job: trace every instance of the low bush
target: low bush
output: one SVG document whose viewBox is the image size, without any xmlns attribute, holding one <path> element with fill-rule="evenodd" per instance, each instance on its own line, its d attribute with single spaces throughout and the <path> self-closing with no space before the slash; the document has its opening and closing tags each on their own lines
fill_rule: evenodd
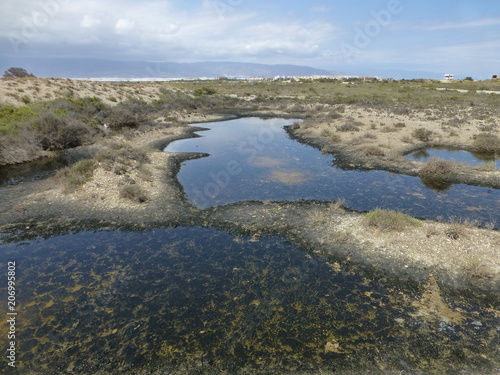
<svg viewBox="0 0 500 375">
<path fill-rule="evenodd" d="M 341 136 L 331 129 L 323 129 L 321 133 L 322 136 L 327 138 L 332 142 L 340 142 L 341 140 Z"/>
<path fill-rule="evenodd" d="M 423 128 L 417 128 L 419 129 L 415 129 L 412 133 L 412 136 L 420 141 L 424 142 L 428 142 L 433 134 L 433 132 L 427 129 Z"/>
<path fill-rule="evenodd" d="M 349 122 L 344 123 L 344 124 L 337 127 L 337 130 L 341 132 L 357 132 L 360 130 L 358 125 L 360 124 Z"/>
<path fill-rule="evenodd" d="M 58 172 L 55 177 L 56 179 L 61 181 L 65 187 L 65 192 L 71 192 L 77 189 L 82 186 L 93 177 L 93 174 L 96 167 L 96 162 L 92 159 L 85 159 L 80 161 L 69 167 L 63 169 Z"/>
<path fill-rule="evenodd" d="M 137 203 L 143 203 L 148 201 L 149 199 L 145 192 L 143 190 L 139 185 L 135 184 L 129 184 L 121 188 L 120 193 L 120 197 L 126 199 L 133 201 Z"/>
<path fill-rule="evenodd" d="M 385 154 L 384 150 L 379 147 L 375 146 L 370 146 L 365 149 L 365 154 L 369 156 L 385 156 Z"/>
<path fill-rule="evenodd" d="M 109 127 L 116 130 L 117 129 L 136 127 L 141 123 L 135 114 L 127 108 L 123 106 L 116 106 L 108 116 L 106 120 Z"/>
<path fill-rule="evenodd" d="M 423 225 L 420 221 L 410 216 L 396 211 L 388 210 L 377 209 L 367 213 L 364 217 L 364 223 L 370 227 L 374 227 L 381 230 L 388 231 L 402 231 L 407 228 L 412 227 L 417 227 Z"/>
<path fill-rule="evenodd" d="M 424 165 L 420 170 L 420 175 L 427 177 L 437 177 L 450 174 L 455 172 L 457 168 L 457 164 L 452 161 L 445 160 L 437 158 L 430 158 Z"/>
<path fill-rule="evenodd" d="M 119 175 L 123 175 L 127 173 L 130 168 L 139 168 L 144 164 L 148 164 L 150 160 L 147 149 L 143 148 L 135 148 L 124 143 L 110 142 L 96 154 L 96 159 L 104 169 L 109 171 L 112 170 Z"/>
<path fill-rule="evenodd" d="M 193 93 L 196 96 L 208 95 L 212 95 L 216 94 L 217 91 L 215 89 L 208 87 L 204 86 L 200 88 L 194 90 Z"/>
<path fill-rule="evenodd" d="M 48 112 L 35 119 L 33 127 L 38 135 L 41 148 L 44 150 L 49 150 L 51 151 L 77 147 L 85 143 L 91 136 L 91 132 L 84 124 L 77 120 L 71 118 L 63 117 L 51 112 Z"/>
<path fill-rule="evenodd" d="M 474 140 L 474 145 L 477 150 L 484 152 L 491 153 L 500 152 L 500 139 L 497 135 L 489 133 L 483 133 L 476 136 Z"/>
</svg>

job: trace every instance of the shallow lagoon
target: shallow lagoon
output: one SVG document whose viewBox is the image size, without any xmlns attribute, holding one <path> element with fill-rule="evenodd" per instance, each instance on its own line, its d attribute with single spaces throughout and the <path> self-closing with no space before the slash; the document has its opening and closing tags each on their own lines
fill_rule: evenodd
<svg viewBox="0 0 500 375">
<path fill-rule="evenodd" d="M 406 373 L 495 373 L 499 368 L 500 325 L 496 306 L 457 294 L 442 296 L 437 285 L 422 286 L 368 272 L 353 273 L 332 259 L 321 258 L 278 237 L 246 237 L 208 228 L 180 227 L 133 232 L 119 231 L 88 231 L 17 243 L 0 243 L 0 264 L 16 261 L 18 330 L 16 334 L 18 373 L 60 374 L 66 371 L 88 374 L 104 373 L 212 374 L 224 372 L 233 374 L 314 372 L 318 370 L 366 373 L 386 373 L 391 370 Z M 213 156 L 185 162 L 178 174 L 189 198 L 198 205 L 212 206 L 249 199 L 297 200 L 302 199 L 345 199 L 348 206 L 360 209 L 379 206 L 420 212 L 431 217 L 436 216 L 436 205 L 443 204 L 442 216 L 460 212 L 463 198 L 477 205 L 477 197 L 462 196 L 456 185 L 443 192 L 426 187 L 420 180 L 378 171 L 346 171 L 335 167 L 333 157 L 289 139 L 281 127 L 291 120 L 260 120 L 257 128 L 249 129 L 248 118 L 234 122 L 211 124 L 224 141 L 213 142 L 207 137 L 175 142 L 170 149 L 209 153 Z M 3 321 L 0 327 L 1 346 L 6 346 L 7 321 Z M 478 190 L 477 195 L 490 194 L 490 206 L 495 204 L 496 190 Z M 0 285 L 1 299 L 7 301 L 5 285 Z M 199 202 L 188 191 L 203 193 Z M 236 125 L 230 132 L 223 127 L 229 124 Z M 1 314 L 6 315 L 6 306 L 2 304 Z M 208 163 L 190 170 L 197 163 Z M 244 138 L 239 138 L 238 123 Z"/>
<path fill-rule="evenodd" d="M 438 184 L 433 181 L 423 181 L 419 178 L 382 171 L 346 170 L 336 167 L 334 157 L 323 154 L 314 148 L 290 139 L 283 126 L 292 124 L 295 120 L 275 119 L 242 118 L 236 120 L 197 124 L 210 130 L 198 132 L 200 137 L 173 142 L 166 148 L 166 152 L 193 152 L 206 153 L 205 157 L 184 162 L 178 174 L 178 179 L 183 186 L 189 200 L 199 208 L 204 208 L 248 200 L 292 201 L 305 200 L 335 201 L 343 198 L 345 205 L 355 210 L 368 211 L 378 208 L 398 210 L 419 218 L 444 220 L 466 218 L 485 223 L 491 222 L 500 223 L 500 190 L 460 184 Z"/>
<path fill-rule="evenodd" d="M 235 373 L 244 368 L 266 371 L 280 368 L 279 373 L 310 369 L 378 371 L 384 369 L 403 371 L 420 370 L 442 373 L 446 370 L 467 369 L 492 370 L 498 363 L 499 325 L 493 309 L 484 309 L 461 298 L 449 300 L 450 313 L 435 319 L 429 313 L 436 305 L 413 285 L 385 280 L 374 275 L 358 275 L 348 272 L 334 261 L 327 262 L 277 237 L 242 237 L 221 231 L 197 227 L 158 229 L 143 232 L 91 231 L 0 246 L 0 263 L 15 261 L 18 280 L 16 308 L 18 323 L 16 336 L 19 374 L 32 369 L 41 374 L 57 374 L 71 370 L 77 373 L 158 371 L 163 374 L 188 369 L 188 373 L 213 374 L 216 368 Z M 5 321 L 1 327 L 3 346 L 7 325 Z"/>
</svg>

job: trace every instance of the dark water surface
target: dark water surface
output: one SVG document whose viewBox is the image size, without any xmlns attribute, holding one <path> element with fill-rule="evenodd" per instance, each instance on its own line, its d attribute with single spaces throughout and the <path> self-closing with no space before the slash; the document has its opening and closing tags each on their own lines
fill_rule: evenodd
<svg viewBox="0 0 500 375">
<path fill-rule="evenodd" d="M 46 178 L 55 174 L 57 170 L 62 168 L 68 165 L 68 162 L 60 158 L 45 158 L 40 160 L 14 165 L 0 166 L 0 187 L 3 185 L 11 185 L 21 183 L 21 182 L 42 179 Z"/>
<path fill-rule="evenodd" d="M 177 141 L 167 146 L 166 151 L 179 152 L 198 152 L 210 154 L 210 156 L 184 162 L 178 176 L 190 201 L 201 208 L 248 200 L 294 201 L 305 199 L 328 201 L 344 199 L 346 206 L 356 210 L 369 211 L 378 208 L 398 210 L 419 218 L 447 220 L 461 218 L 467 218 L 484 223 L 493 222 L 500 223 L 500 190 L 466 185 L 439 184 L 432 181 L 423 181 L 419 178 L 382 171 L 370 171 L 344 170 L 335 166 L 335 159 L 330 155 L 325 155 L 316 149 L 291 139 L 282 127 L 292 124 L 295 120 L 243 118 L 235 120 L 202 124 L 197 125 L 211 130 L 200 132 L 201 137 Z"/>
<path fill-rule="evenodd" d="M 312 369 L 362 369 L 367 373 L 379 373 L 380 369 L 406 371 L 418 369 L 438 373 L 460 369 L 492 371 L 499 366 L 498 352 L 500 325 L 494 309 L 485 309 L 463 300 L 447 301 L 453 310 L 460 312 L 460 321 L 444 317 L 429 320 L 419 301 L 425 298 L 421 292 L 403 283 L 385 283 L 368 275 L 360 276 L 343 271 L 338 264 L 327 262 L 277 237 L 261 238 L 238 237 L 223 231 L 193 227 L 189 228 L 159 229 L 142 232 L 94 231 L 10 244 L 0 245 L 0 264 L 5 265 L 10 261 L 16 263 L 16 319 L 17 373 L 27 373 L 31 368 L 41 374 L 84 373 L 136 373 L 140 370 L 157 369 L 163 374 L 175 373 L 183 364 L 193 374 L 213 374 L 217 367 L 233 374 L 246 367 L 263 370 L 278 369 L 285 371 Z M 0 342 L 5 349 L 8 326 L 7 319 L 2 319 Z M 5 288 L 2 282 L 1 301 L 7 301 Z M 2 303 L 0 313 L 6 318 L 6 304 Z"/>
<path fill-rule="evenodd" d="M 460 163 L 464 163 L 469 166 L 479 166 L 494 162 L 495 169 L 499 167 L 500 155 L 490 154 L 486 153 L 472 152 L 457 149 L 442 147 L 437 148 L 432 148 L 415 151 L 407 155 L 407 160 L 425 162 L 432 158 L 438 158 L 452 161 Z"/>
</svg>

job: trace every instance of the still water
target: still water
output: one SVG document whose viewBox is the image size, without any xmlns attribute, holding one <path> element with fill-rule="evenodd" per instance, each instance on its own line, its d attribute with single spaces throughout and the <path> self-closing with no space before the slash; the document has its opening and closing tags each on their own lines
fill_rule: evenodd
<svg viewBox="0 0 500 375">
<path fill-rule="evenodd" d="M 471 152 L 463 150 L 450 148 L 430 148 L 416 151 L 406 155 L 407 159 L 414 161 L 426 162 L 432 158 L 437 158 L 466 164 L 466 165 L 475 167 L 491 163 L 498 169 L 499 165 L 500 155 L 491 154 L 487 153 Z"/>
<path fill-rule="evenodd" d="M 198 159 L 184 162 L 178 176 L 190 201 L 198 207 L 203 208 L 248 200 L 263 200 L 284 201 L 311 200 L 331 201 L 343 199 L 348 207 L 356 210 L 369 211 L 378 208 L 398 210 L 419 218 L 430 219 L 448 219 L 468 218 L 484 223 L 493 222 L 500 223 L 500 190 L 459 184 L 441 184 L 415 177 L 379 171 L 344 170 L 335 166 L 334 156 L 322 154 L 319 150 L 291 139 L 282 126 L 291 125 L 296 120 L 276 119 L 243 118 L 235 120 L 202 124 L 197 125 L 210 130 L 199 132 L 200 137 L 173 142 L 164 150 L 174 152 L 198 152 L 208 154 Z"/>
<path fill-rule="evenodd" d="M 362 370 L 366 373 L 378 373 L 382 370 L 445 372 L 449 370 L 468 369 L 491 371 L 499 364 L 498 352 L 500 325 L 493 309 L 483 309 L 460 298 L 446 301 L 454 313 L 432 319 L 433 302 L 414 286 L 386 281 L 379 277 L 352 274 L 333 261 L 328 262 L 278 237 L 242 237 L 221 231 L 198 227 L 158 229 L 141 232 L 91 231 L 0 245 L 0 264 L 16 263 L 16 319 L 17 373 L 56 374 L 67 373 L 137 373 L 142 370 L 169 375 L 187 367 L 188 373 L 213 374 L 222 369 L 233 375 L 245 368 L 267 371 L 277 369 L 286 373 L 296 370 Z M 5 349 L 9 324 L 2 318 L 0 342 Z M 1 290 L 2 301 L 7 301 L 4 283 Z M 0 312 L 5 318 L 7 306 L 2 303 Z"/>
</svg>

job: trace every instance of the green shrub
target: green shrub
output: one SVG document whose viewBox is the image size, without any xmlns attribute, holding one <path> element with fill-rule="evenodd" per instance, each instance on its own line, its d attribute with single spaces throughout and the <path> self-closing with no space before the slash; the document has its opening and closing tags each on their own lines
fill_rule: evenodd
<svg viewBox="0 0 500 375">
<path fill-rule="evenodd" d="M 143 191 L 141 187 L 135 184 L 131 184 L 129 185 L 125 185 L 120 191 L 120 197 L 122 198 L 131 200 L 138 203 L 143 203 L 148 201 L 149 199 L 145 192 Z"/>
<path fill-rule="evenodd" d="M 410 216 L 396 211 L 388 210 L 377 209 L 367 213 L 364 217 L 364 223 L 370 227 L 374 227 L 386 231 L 402 231 L 409 227 L 417 227 L 423 225 L 420 221 Z"/>
<path fill-rule="evenodd" d="M 0 133 L 17 128 L 20 121 L 28 119 L 36 115 L 36 113 L 32 108 L 26 107 L 2 106 L 0 109 Z"/>
<path fill-rule="evenodd" d="M 212 95 L 216 94 L 217 91 L 215 89 L 208 87 L 204 86 L 200 88 L 194 90 L 193 93 L 196 96 L 208 95 Z"/>
<path fill-rule="evenodd" d="M 457 168 L 457 164 L 452 161 L 445 160 L 434 157 L 428 160 L 420 170 L 420 175 L 427 177 L 437 177 L 451 174 L 455 172 Z"/>
</svg>

